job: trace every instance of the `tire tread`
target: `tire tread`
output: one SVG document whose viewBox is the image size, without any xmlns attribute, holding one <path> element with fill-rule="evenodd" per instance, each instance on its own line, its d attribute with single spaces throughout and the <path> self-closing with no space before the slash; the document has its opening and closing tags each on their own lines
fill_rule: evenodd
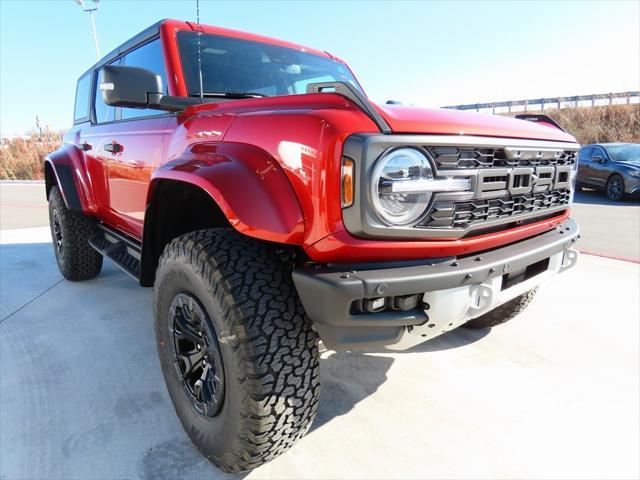
<svg viewBox="0 0 640 480">
<path fill-rule="evenodd" d="M 81 212 L 68 210 L 57 186 L 52 186 L 49 197 L 49 211 L 52 234 L 53 246 L 60 271 L 67 280 L 74 281 L 88 280 L 95 277 L 101 272 L 103 257 L 89 245 L 88 240 L 97 233 L 97 220 L 93 217 L 85 215 Z M 57 250 L 53 230 L 53 209 L 57 210 L 61 227 L 63 231 L 63 252 L 60 256 Z"/>
<path fill-rule="evenodd" d="M 230 332 L 236 375 L 235 382 L 245 387 L 240 433 L 222 459 L 203 454 L 227 472 L 238 472 L 258 467 L 288 450 L 309 428 L 316 414 L 319 388 L 318 339 L 296 293 L 289 268 L 284 265 L 274 248 L 229 229 L 220 228 L 191 232 L 175 239 L 166 247 L 160 259 L 158 268 L 169 261 L 188 262 L 206 282 L 213 294 L 222 300 L 219 304 L 231 306 L 223 320 L 229 332 L 218 332 L 219 337 Z"/>
</svg>

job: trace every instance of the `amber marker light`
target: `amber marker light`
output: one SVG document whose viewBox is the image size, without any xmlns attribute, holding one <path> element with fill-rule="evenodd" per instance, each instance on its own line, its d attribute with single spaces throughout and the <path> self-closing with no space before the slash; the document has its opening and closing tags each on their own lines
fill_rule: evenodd
<svg viewBox="0 0 640 480">
<path fill-rule="evenodd" d="M 342 207 L 348 207 L 352 205 L 354 200 L 354 162 L 352 159 L 344 157 L 342 161 L 342 174 L 341 176 L 342 180 L 341 184 L 342 188 Z"/>
</svg>

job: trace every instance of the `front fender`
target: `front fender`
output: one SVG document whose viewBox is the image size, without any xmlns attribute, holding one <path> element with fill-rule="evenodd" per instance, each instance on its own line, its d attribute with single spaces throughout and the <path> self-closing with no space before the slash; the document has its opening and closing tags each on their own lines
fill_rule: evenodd
<svg viewBox="0 0 640 480">
<path fill-rule="evenodd" d="M 190 183 L 207 192 L 216 203 L 235 229 L 246 235 L 273 242 L 293 244 L 303 244 L 304 224 L 302 212 L 298 200 L 290 183 L 278 162 L 262 149 L 251 145 L 239 143 L 200 143 L 191 146 L 182 155 L 163 166 L 154 173 L 149 190 L 147 204 L 152 204 L 155 186 L 162 180 L 174 180 Z"/>
<path fill-rule="evenodd" d="M 65 143 L 58 149 L 45 157 L 45 167 L 50 168 L 55 178 L 54 179 L 48 178 L 46 182 L 46 188 L 47 198 L 54 181 L 58 185 L 65 203 L 68 209 L 76 211 L 81 211 L 85 213 L 96 213 L 96 205 L 92 195 L 90 178 L 88 177 L 84 153 L 76 146 L 72 144 Z"/>
</svg>

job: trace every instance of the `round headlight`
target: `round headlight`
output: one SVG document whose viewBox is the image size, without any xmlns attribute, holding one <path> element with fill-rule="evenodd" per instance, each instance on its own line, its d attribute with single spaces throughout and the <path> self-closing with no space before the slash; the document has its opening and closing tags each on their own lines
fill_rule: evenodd
<svg viewBox="0 0 640 480">
<path fill-rule="evenodd" d="M 401 148 L 392 151 L 378 160 L 373 170 L 371 182 L 371 193 L 373 206 L 375 211 L 382 221 L 391 225 L 398 226 L 407 225 L 419 218 L 427 207 L 431 196 L 431 192 L 407 193 L 401 192 L 402 188 L 394 188 L 394 183 L 433 178 L 433 172 L 429 161 L 424 154 L 414 148 Z"/>
</svg>

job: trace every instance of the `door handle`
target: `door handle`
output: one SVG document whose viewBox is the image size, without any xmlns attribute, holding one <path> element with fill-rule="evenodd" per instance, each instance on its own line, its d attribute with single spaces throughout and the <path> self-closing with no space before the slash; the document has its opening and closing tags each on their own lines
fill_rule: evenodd
<svg viewBox="0 0 640 480">
<path fill-rule="evenodd" d="M 78 145 L 78 148 L 83 151 L 87 151 L 92 150 L 92 145 L 86 142 L 83 142 Z"/>
<path fill-rule="evenodd" d="M 138 169 L 140 169 L 144 167 L 144 163 L 139 161 L 134 160 L 130 160 L 126 162 L 126 163 L 132 167 Z"/>
<path fill-rule="evenodd" d="M 118 154 L 116 153 L 120 153 L 124 151 L 124 147 L 120 144 L 114 141 L 106 144 L 105 143 L 104 148 L 107 152 Z"/>
</svg>

